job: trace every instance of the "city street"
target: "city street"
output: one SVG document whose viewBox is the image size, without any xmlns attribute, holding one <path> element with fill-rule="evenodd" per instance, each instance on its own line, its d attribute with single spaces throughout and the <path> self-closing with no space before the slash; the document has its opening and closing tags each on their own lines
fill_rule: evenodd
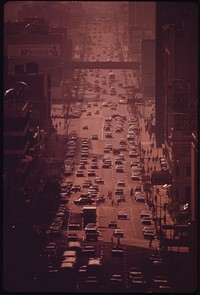
<svg viewBox="0 0 200 295">
<path fill-rule="evenodd" d="M 189 68 L 189 62 L 179 69 L 182 59 L 187 59 L 188 44 L 181 55 L 177 56 L 180 49 L 176 42 L 180 39 L 186 45 L 184 26 L 188 28 L 185 35 L 192 44 L 194 37 L 190 31 L 190 21 L 193 11 L 184 20 L 185 13 L 173 15 L 172 21 L 157 3 L 84 2 L 66 1 L 48 3 L 48 10 L 43 2 L 39 1 L 37 6 L 33 3 L 22 5 L 17 13 L 8 4 L 5 37 L 7 77 L 5 88 L 5 161 L 4 182 L 5 186 L 4 239 L 4 286 L 7 291 L 27 292 L 104 293 L 190 293 L 194 288 L 196 281 L 192 268 L 196 262 L 195 209 L 196 180 L 193 179 L 197 172 L 196 162 L 198 151 L 195 136 L 192 132 L 196 122 L 191 119 L 195 105 L 193 94 L 196 90 L 188 80 L 193 70 L 181 78 L 175 76 Z M 160 15 L 165 17 L 163 21 L 159 20 Z M 37 15 L 37 9 L 42 15 Z"/>
<path fill-rule="evenodd" d="M 75 147 L 74 168 L 70 176 L 63 176 L 63 183 L 70 180 L 75 185 L 80 186 L 82 190 L 71 193 L 67 206 L 67 224 L 63 227 L 61 236 L 55 239 L 60 248 L 66 247 L 66 236 L 71 232 L 76 233 L 82 245 L 94 245 L 96 250 L 96 257 L 101 257 L 105 272 L 101 287 L 103 292 L 110 290 L 110 277 L 116 273 L 122 275 L 124 283 L 121 289 L 132 292 L 139 290 L 131 285 L 129 274 L 130 267 L 138 267 L 142 269 L 146 281 L 141 290 L 150 290 L 154 287 L 151 282 L 153 278 L 152 267 L 148 261 L 150 253 L 155 253 L 159 247 L 159 240 L 156 236 L 150 248 L 148 240 L 144 238 L 140 214 L 143 210 L 153 216 L 151 209 L 146 202 L 137 202 L 131 192 L 138 186 L 143 186 L 142 178 L 132 181 L 131 172 L 131 163 L 135 158 L 129 156 L 130 149 L 127 134 L 130 124 L 129 119 L 133 117 L 139 132 L 134 137 L 138 152 L 138 158 L 142 156 L 140 151 L 145 150 L 143 170 L 146 175 L 150 175 L 153 170 L 160 171 L 160 162 L 152 159 L 163 157 L 163 151 L 155 145 L 155 134 L 150 134 L 146 127 L 146 118 L 150 118 L 154 110 L 153 103 L 143 103 L 133 107 L 127 103 L 119 103 L 121 98 L 127 98 L 127 86 L 138 86 L 136 77 L 139 73 L 134 70 L 115 70 L 115 81 L 110 81 L 110 70 L 85 70 L 82 75 L 79 84 L 89 85 L 83 91 L 84 99 L 83 103 L 75 103 L 71 105 L 71 111 L 75 113 L 81 110 L 81 115 L 77 118 L 71 118 L 65 119 L 63 105 L 59 104 L 52 105 L 52 121 L 56 132 L 51 135 L 48 143 L 51 148 L 54 161 L 49 171 L 52 176 L 63 172 L 67 151 L 67 139 L 70 134 L 76 134 L 77 138 Z M 87 194 L 89 188 L 83 188 L 84 181 L 89 180 L 93 183 L 96 177 L 101 177 L 105 183 L 99 185 L 98 196 L 106 197 L 104 203 L 96 203 L 97 209 L 97 225 L 99 232 L 98 242 L 87 242 L 81 216 L 81 207 L 73 203 L 83 194 Z M 81 158 L 81 142 L 84 138 L 88 140 L 88 155 L 86 159 L 87 163 L 83 170 L 83 177 L 77 177 L 75 173 L 79 168 Z M 122 160 L 123 172 L 117 172 L 115 162 L 118 157 L 112 153 L 113 149 L 121 147 L 120 140 L 125 139 L 126 144 L 122 154 L 125 160 Z M 103 48 L 93 46 L 93 52 L 85 50 L 85 55 L 87 60 L 102 58 Z M 162 186 L 157 186 L 160 190 L 160 197 L 158 209 L 158 217 L 163 217 L 164 211 L 160 209 L 168 199 L 166 191 Z M 102 34 L 102 44 L 106 43 L 109 48 L 116 42 L 116 36 L 109 31 Z M 123 230 L 123 238 L 118 238 L 113 235 L 114 230 L 108 227 L 110 220 L 116 222 L 118 228 Z M 123 182 L 123 194 L 126 202 L 117 202 L 119 196 L 115 193 L 119 180 Z M 111 256 L 111 250 L 113 246 L 122 247 L 124 255 L 117 257 Z M 97 166 L 94 170 L 94 176 L 88 176 L 88 172 L 91 167 L 93 157 L 96 157 Z M 88 23 L 86 30 L 100 32 L 104 28 Z M 115 117 L 125 116 L 121 123 L 123 126 L 120 132 L 115 131 L 118 122 Z M 70 224 L 75 222 L 80 224 L 80 230 L 70 230 Z M 104 157 L 109 158 L 111 165 L 107 168 L 102 167 Z M 124 220 L 118 218 L 118 211 L 124 211 L 128 217 Z M 110 84 L 115 87 L 116 95 L 110 94 Z M 81 265 L 87 264 L 87 260 L 82 256 Z M 168 213 L 166 217 L 168 223 L 173 223 Z M 95 85 L 100 86 L 100 93 L 95 91 Z M 78 287 L 81 291 L 81 281 L 78 277 Z M 106 137 L 107 127 L 112 136 Z M 111 146 L 111 150 L 105 151 L 106 146 Z M 108 125 L 106 122 L 106 118 L 110 120 Z M 72 290 L 76 287 L 72 283 Z M 166 269 L 168 277 L 170 272 Z M 125 57 L 126 52 L 121 52 Z M 97 136 L 96 140 L 91 138 Z M 108 192 L 112 192 L 111 197 Z"/>
</svg>

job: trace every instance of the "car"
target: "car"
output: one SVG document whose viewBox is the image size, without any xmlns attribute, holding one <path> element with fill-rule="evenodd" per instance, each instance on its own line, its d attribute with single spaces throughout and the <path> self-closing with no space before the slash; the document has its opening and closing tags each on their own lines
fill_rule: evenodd
<svg viewBox="0 0 200 295">
<path fill-rule="evenodd" d="M 142 192 L 135 192 L 135 199 L 136 201 L 145 202 L 146 198 L 146 195 Z"/>
<path fill-rule="evenodd" d="M 76 268 L 76 263 L 75 263 L 72 261 L 70 261 L 66 260 L 62 262 L 59 268 L 59 271 L 62 272 L 74 272 Z"/>
<path fill-rule="evenodd" d="M 102 168 L 110 168 L 112 166 L 107 162 L 103 162 L 102 164 Z"/>
<path fill-rule="evenodd" d="M 141 211 L 140 216 L 141 218 L 146 217 L 150 217 L 150 215 L 148 211 L 143 211 L 145 210 Z"/>
<path fill-rule="evenodd" d="M 68 226 L 69 230 L 80 230 L 81 226 L 79 223 L 69 223 Z"/>
<path fill-rule="evenodd" d="M 98 191 L 95 189 L 90 188 L 88 189 L 88 193 L 91 197 L 92 196 L 96 197 L 98 195 Z"/>
<path fill-rule="evenodd" d="M 94 289 L 98 288 L 98 290 L 100 286 L 100 282 L 97 276 L 87 276 L 87 277 L 84 283 L 86 289 L 91 289 L 95 288 Z"/>
<path fill-rule="evenodd" d="M 117 185 L 118 186 L 122 186 L 123 188 L 126 184 L 125 185 L 125 180 L 118 180 Z"/>
<path fill-rule="evenodd" d="M 96 109 L 95 114 L 100 114 L 99 110 L 97 110 Z"/>
<path fill-rule="evenodd" d="M 133 288 L 141 288 L 143 291 L 145 284 L 146 286 L 146 282 L 143 277 L 143 276 L 134 276 L 131 281 L 131 284 Z"/>
<path fill-rule="evenodd" d="M 116 168 L 116 172 L 122 173 L 123 171 L 124 173 L 124 166 L 122 165 L 117 165 Z"/>
<path fill-rule="evenodd" d="M 119 287 L 123 286 L 123 281 L 124 281 L 121 274 L 112 274 L 110 280 L 110 282 L 111 286 L 115 286 L 119 288 Z"/>
<path fill-rule="evenodd" d="M 67 235 L 68 242 L 69 241 L 78 241 L 78 237 L 77 233 L 73 232 L 69 232 Z"/>
<path fill-rule="evenodd" d="M 91 199 L 92 198 L 86 197 L 88 198 L 81 197 L 79 198 L 78 199 L 73 201 L 75 205 L 81 205 L 92 204 L 96 201 Z"/>
<path fill-rule="evenodd" d="M 82 170 L 86 169 L 85 164 L 80 164 L 79 167 L 80 170 Z"/>
<path fill-rule="evenodd" d="M 119 155 L 118 155 L 121 160 L 125 161 L 125 158 L 124 154 L 120 152 Z"/>
<path fill-rule="evenodd" d="M 169 280 L 167 276 L 160 275 L 156 275 L 153 279 L 154 284 L 159 285 L 168 285 L 169 284 Z"/>
<path fill-rule="evenodd" d="M 105 153 L 110 153 L 110 149 L 106 147 L 105 147 L 103 151 Z"/>
<path fill-rule="evenodd" d="M 88 170 L 88 176 L 96 176 L 96 174 L 95 170 Z"/>
<path fill-rule="evenodd" d="M 94 140 L 98 140 L 98 135 L 95 135 L 95 134 L 91 136 L 91 139 Z"/>
<path fill-rule="evenodd" d="M 123 256 L 125 251 L 125 250 L 124 246 L 123 246 L 119 244 L 115 245 L 113 245 L 111 249 L 111 255 L 114 256 Z"/>
<path fill-rule="evenodd" d="M 113 236 L 117 237 L 118 238 L 123 238 L 124 236 L 124 231 L 122 229 L 116 228 L 114 231 Z"/>
<path fill-rule="evenodd" d="M 89 112 L 88 111 L 87 116 L 91 116 L 91 112 Z"/>
<path fill-rule="evenodd" d="M 98 158 L 95 154 L 93 157 L 92 155 L 91 162 L 97 162 L 98 160 Z"/>
<path fill-rule="evenodd" d="M 127 213 L 123 211 L 119 211 L 118 214 L 118 219 L 127 219 Z"/>
<path fill-rule="evenodd" d="M 115 164 L 118 165 L 123 165 L 123 161 L 119 158 L 116 158 L 115 160 Z"/>
<path fill-rule="evenodd" d="M 143 277 L 143 273 L 141 269 L 137 267 L 130 267 L 129 270 L 129 279 L 131 279 L 131 281 L 133 277 Z"/>
<path fill-rule="evenodd" d="M 154 231 L 153 227 L 149 226 L 145 226 L 144 228 L 143 226 L 143 235 L 145 231 Z"/>
<path fill-rule="evenodd" d="M 102 177 L 96 177 L 95 179 L 95 183 L 100 184 L 104 184 L 104 181 Z"/>
<path fill-rule="evenodd" d="M 87 130 L 88 128 L 87 124 L 86 126 L 85 124 L 82 128 L 82 129 Z"/>
<path fill-rule="evenodd" d="M 87 271 L 87 265 L 81 265 L 79 268 L 78 273 L 81 277 L 82 276 L 86 275 Z"/>
<path fill-rule="evenodd" d="M 108 227 L 111 228 L 117 228 L 117 222 L 112 220 L 111 219 L 108 223 Z"/>
<path fill-rule="evenodd" d="M 118 204 L 119 203 L 122 202 L 126 202 L 126 198 L 125 195 L 119 195 L 117 199 Z"/>
<path fill-rule="evenodd" d="M 144 238 L 150 240 L 154 240 L 155 236 L 155 232 L 150 230 L 146 230 L 144 233 Z"/>
<path fill-rule="evenodd" d="M 112 138 L 112 133 L 110 132 L 106 132 L 105 135 L 106 138 Z"/>
<path fill-rule="evenodd" d="M 137 172 L 135 172 L 131 174 L 131 179 L 134 181 L 140 181 L 141 179 L 141 174 Z"/>
<path fill-rule="evenodd" d="M 81 152 L 81 158 L 87 158 L 89 156 L 89 152 Z"/>
<path fill-rule="evenodd" d="M 97 162 L 93 162 L 91 165 L 91 169 L 98 169 L 98 163 Z"/>
<path fill-rule="evenodd" d="M 119 133 L 123 131 L 123 127 L 119 126 L 116 126 L 115 128 L 115 132 L 119 132 Z"/>
<path fill-rule="evenodd" d="M 66 260 L 66 258 L 71 257 L 77 258 L 76 257 L 76 251 L 72 250 L 65 250 L 62 255 L 62 260 Z"/>
<path fill-rule="evenodd" d="M 98 240 L 99 232 L 97 229 L 97 227 L 93 227 L 95 228 L 89 228 L 86 230 L 85 231 L 86 240 L 89 241 L 89 240 L 93 240 L 97 241 Z"/>
<path fill-rule="evenodd" d="M 83 254 L 88 255 L 92 255 L 94 258 L 95 254 L 95 246 L 91 245 L 85 245 L 84 247 L 83 245 L 82 252 Z"/>
<path fill-rule="evenodd" d="M 105 197 L 104 196 L 100 196 L 96 198 L 96 203 L 104 203 L 105 201 Z"/>
<path fill-rule="evenodd" d="M 133 174 L 140 175 L 141 173 L 142 168 L 136 167 L 137 166 L 132 166 L 131 169 L 131 173 Z"/>
<path fill-rule="evenodd" d="M 147 225 L 152 225 L 152 221 L 151 218 L 147 217 L 143 217 L 141 220 L 142 224 Z"/>
<path fill-rule="evenodd" d="M 85 226 L 85 230 L 89 229 L 90 228 L 96 228 L 96 223 L 89 223 Z"/>
<path fill-rule="evenodd" d="M 115 190 L 115 195 L 124 195 L 124 191 L 123 188 L 120 188 L 116 187 Z"/>
<path fill-rule="evenodd" d="M 135 188 L 135 192 L 141 192 L 142 191 L 142 187 L 140 186 L 136 186 Z"/>
<path fill-rule="evenodd" d="M 76 184 L 75 184 L 71 187 L 71 191 L 75 191 L 76 192 L 81 190 L 81 186 Z"/>
<path fill-rule="evenodd" d="M 77 178 L 78 177 L 84 177 L 84 171 L 80 170 L 77 170 L 75 174 Z"/>
<path fill-rule="evenodd" d="M 92 181 L 90 180 L 85 180 L 83 183 L 82 187 L 85 188 L 87 188 L 91 186 L 92 185 Z"/>
<path fill-rule="evenodd" d="M 134 151 L 130 151 L 129 153 L 129 157 L 138 157 L 139 153 L 138 155 L 138 152 Z"/>
</svg>

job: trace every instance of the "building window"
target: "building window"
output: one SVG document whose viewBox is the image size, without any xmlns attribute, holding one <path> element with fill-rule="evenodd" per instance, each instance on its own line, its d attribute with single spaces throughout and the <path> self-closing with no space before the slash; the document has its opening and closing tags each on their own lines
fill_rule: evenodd
<svg viewBox="0 0 200 295">
<path fill-rule="evenodd" d="M 187 167 L 186 168 L 186 177 L 191 177 L 191 167 L 189 166 Z"/>
</svg>

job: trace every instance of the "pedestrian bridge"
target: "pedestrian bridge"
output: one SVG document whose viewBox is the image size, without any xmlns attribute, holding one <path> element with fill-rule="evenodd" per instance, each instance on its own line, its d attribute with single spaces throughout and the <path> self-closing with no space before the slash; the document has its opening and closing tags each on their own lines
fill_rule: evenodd
<svg viewBox="0 0 200 295">
<path fill-rule="evenodd" d="M 141 63 L 136 61 L 130 62 L 114 62 L 110 61 L 106 62 L 83 62 L 75 61 L 73 62 L 67 62 L 65 65 L 67 69 L 139 69 L 141 64 Z"/>
</svg>

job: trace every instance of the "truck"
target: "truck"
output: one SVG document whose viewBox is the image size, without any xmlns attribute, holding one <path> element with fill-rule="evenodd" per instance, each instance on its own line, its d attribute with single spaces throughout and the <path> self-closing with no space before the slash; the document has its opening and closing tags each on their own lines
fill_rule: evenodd
<svg viewBox="0 0 200 295">
<path fill-rule="evenodd" d="M 84 227 L 89 223 L 95 223 L 96 225 L 96 221 L 97 213 L 96 206 L 85 206 L 82 208 L 81 215 L 83 219 Z"/>
</svg>

